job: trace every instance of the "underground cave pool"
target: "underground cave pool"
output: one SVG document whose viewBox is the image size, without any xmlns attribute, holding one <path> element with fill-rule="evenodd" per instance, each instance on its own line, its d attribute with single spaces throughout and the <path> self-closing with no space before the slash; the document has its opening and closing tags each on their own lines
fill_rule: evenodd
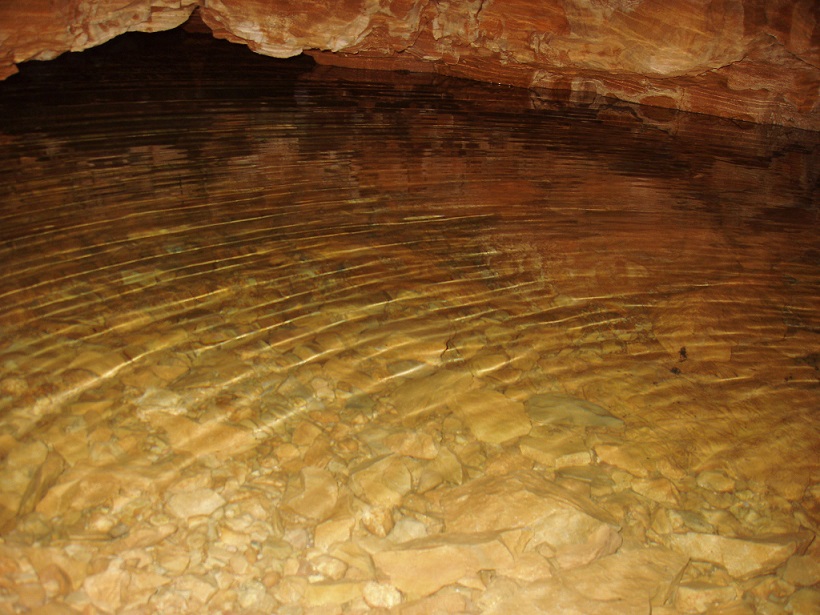
<svg viewBox="0 0 820 615">
<path fill-rule="evenodd" d="M 356 71 L 267 58 L 203 34 L 127 34 L 93 50 L 26 65 L 0 86 L 0 605 L 2 613 L 585 613 L 813 613 L 820 605 L 820 280 L 820 141 L 817 134 L 629 105 L 601 98 L 569 100 L 559 92 L 535 92 L 429 75 Z"/>
</svg>

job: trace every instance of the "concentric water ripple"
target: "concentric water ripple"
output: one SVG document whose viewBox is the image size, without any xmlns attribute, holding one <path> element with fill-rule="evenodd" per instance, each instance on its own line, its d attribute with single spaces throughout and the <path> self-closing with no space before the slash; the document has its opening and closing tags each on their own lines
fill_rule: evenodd
<svg viewBox="0 0 820 615">
<path fill-rule="evenodd" d="M 622 429 L 580 429 L 580 464 L 604 468 L 616 486 L 590 495 L 613 515 L 636 545 L 667 544 L 656 510 L 680 509 L 716 525 L 714 511 L 737 503 L 703 505 L 692 478 L 709 469 L 724 472 L 759 510 L 756 519 L 735 514 L 737 536 L 817 529 L 819 476 L 820 245 L 818 241 L 818 148 L 817 135 L 675 114 L 657 120 L 606 100 L 574 105 L 531 93 L 427 76 L 377 76 L 258 58 L 237 47 L 172 35 L 117 39 L 108 47 L 29 66 L 0 87 L 0 448 L 3 460 L 2 532 L 7 545 L 86 545 L 100 533 L 90 520 L 99 514 L 134 535 L 169 504 L 165 490 L 183 476 L 231 501 L 229 482 L 264 483 L 274 503 L 289 502 L 288 481 L 304 467 L 326 468 L 343 488 L 358 465 L 386 454 L 384 437 L 398 428 L 432 435 L 458 458 L 464 481 L 522 466 L 554 479 L 562 470 L 527 452 L 546 427 L 496 443 L 453 409 L 477 392 L 524 405 L 547 393 L 590 401 L 624 422 Z M 676 503 L 648 499 L 646 520 L 617 497 L 646 477 L 672 482 Z M 288 543 L 289 558 L 307 557 L 288 531 L 317 524 L 285 519 L 274 534 Z M 76 482 L 80 467 L 90 477 L 105 475 L 109 491 L 97 493 Z M 412 492 L 423 496 L 424 457 L 416 456 Z M 107 608 L 82 581 L 87 570 L 73 582 L 96 608 Z M 287 603 L 273 583 L 267 606 Z M 48 476 L 47 456 L 59 455 L 61 469 Z M 404 493 L 394 518 L 413 507 Z"/>
</svg>

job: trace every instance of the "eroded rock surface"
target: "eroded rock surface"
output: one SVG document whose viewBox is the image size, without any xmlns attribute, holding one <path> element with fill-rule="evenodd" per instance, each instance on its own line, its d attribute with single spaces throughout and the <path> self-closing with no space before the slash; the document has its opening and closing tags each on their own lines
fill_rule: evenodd
<svg viewBox="0 0 820 615">
<path fill-rule="evenodd" d="M 216 36 L 247 45 L 258 53 L 282 58 L 308 53 L 321 63 L 376 69 L 427 71 L 525 87 L 569 91 L 572 97 L 605 96 L 652 106 L 685 110 L 751 121 L 820 129 L 818 114 L 820 74 L 820 10 L 813 0 L 762 2 L 754 0 L 704 1 L 551 0 L 534 5 L 526 0 L 496 0 L 465 2 L 429 2 L 425 0 L 338 0 L 328 3 L 295 3 L 288 0 L 139 0 L 135 2 L 62 0 L 58 3 L 39 1 L 0 5 L 0 78 L 14 73 L 16 64 L 32 59 L 50 59 L 65 51 L 87 49 L 126 31 L 155 31 L 179 26 L 199 6 L 198 16 Z"/>
</svg>

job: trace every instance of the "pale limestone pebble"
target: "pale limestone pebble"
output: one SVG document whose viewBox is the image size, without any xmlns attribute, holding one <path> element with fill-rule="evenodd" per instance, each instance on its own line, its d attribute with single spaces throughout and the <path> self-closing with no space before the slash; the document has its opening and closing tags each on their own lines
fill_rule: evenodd
<svg viewBox="0 0 820 615">
<path fill-rule="evenodd" d="M 241 576 L 250 576 L 259 577 L 258 568 L 251 565 L 249 559 L 253 559 L 252 551 L 248 551 L 246 550 L 244 554 L 236 554 L 231 556 L 228 561 L 228 567 L 233 574 Z"/>
<path fill-rule="evenodd" d="M 614 482 L 610 476 L 600 466 L 583 464 L 585 465 L 574 465 L 561 467 L 556 469 L 556 481 L 569 480 L 586 483 L 589 485 L 589 492 L 590 496 L 598 498 L 604 496 L 609 495 L 613 492 Z"/>
<path fill-rule="evenodd" d="M 722 493 L 729 493 L 735 491 L 736 481 L 721 471 L 713 470 L 707 470 L 699 473 L 696 480 L 699 487 L 715 492 Z"/>
<path fill-rule="evenodd" d="M 795 593 L 797 587 L 772 574 L 753 578 L 742 584 L 743 596 L 747 599 L 753 599 L 754 603 L 762 607 L 768 603 L 773 602 L 781 604 L 785 603 L 788 597 Z M 723 584 L 729 584 L 726 580 L 720 579 Z"/>
<path fill-rule="evenodd" d="M 309 563 L 312 569 L 312 573 L 309 577 L 310 582 L 325 580 L 337 581 L 343 578 L 348 568 L 347 564 L 341 560 L 330 555 L 319 553 L 308 553 Z"/>
<path fill-rule="evenodd" d="M 97 608 L 107 613 L 117 612 L 123 606 L 123 595 L 126 587 L 130 580 L 130 573 L 122 568 L 121 560 L 113 559 L 102 572 L 88 576 L 83 582 L 82 587 L 91 603 Z"/>
<path fill-rule="evenodd" d="M 372 421 L 361 429 L 355 435 L 356 440 L 361 443 L 361 447 L 370 452 L 371 457 L 376 457 L 389 455 L 395 453 L 386 443 L 388 437 L 394 433 L 393 428 L 380 424 L 376 421 Z"/>
<path fill-rule="evenodd" d="M 394 526 L 393 509 L 375 506 L 365 506 L 360 514 L 360 520 L 362 525 L 369 533 L 379 537 L 385 537 L 393 530 Z"/>
<path fill-rule="evenodd" d="M 345 464 L 337 457 L 332 444 L 326 436 L 322 435 L 315 440 L 304 452 L 303 459 L 305 465 L 325 468 L 332 465 L 341 471 L 346 470 Z"/>
<path fill-rule="evenodd" d="M 207 550 L 207 557 L 204 563 L 208 569 L 223 568 L 227 567 L 230 561 L 237 553 L 237 548 L 222 544 L 218 541 L 208 543 L 202 546 Z"/>
<path fill-rule="evenodd" d="M 252 579 L 248 579 L 241 582 L 235 590 L 236 595 L 236 599 L 240 608 L 246 613 L 251 609 L 263 612 L 273 612 L 276 608 L 277 604 L 273 597 L 269 595 L 267 589 L 264 584 L 259 581 Z"/>
<path fill-rule="evenodd" d="M 295 605 L 301 603 L 307 591 L 308 584 L 308 580 L 302 576 L 292 575 L 288 575 L 282 577 L 272 591 L 274 598 L 285 605 Z"/>
<path fill-rule="evenodd" d="M 416 486 L 416 492 L 419 494 L 424 494 L 434 489 L 439 486 L 444 482 L 444 478 L 440 472 L 429 466 L 423 468 L 419 476 Z"/>
<path fill-rule="evenodd" d="M 794 615 L 815 615 L 820 612 L 820 589 L 812 587 L 806 587 L 800 589 L 791 596 L 788 601 L 787 606 Z"/>
<path fill-rule="evenodd" d="M 301 452 L 298 447 L 290 443 L 282 443 L 275 446 L 274 453 L 281 464 L 286 464 L 289 462 L 296 461 L 301 459 Z"/>
<path fill-rule="evenodd" d="M 385 445 L 395 453 L 406 456 L 418 459 L 425 459 L 429 460 L 437 457 L 439 449 L 439 443 L 435 437 L 428 433 L 412 431 L 402 431 L 400 432 L 391 434 L 385 438 Z"/>
<path fill-rule="evenodd" d="M 484 465 L 484 474 L 487 476 L 497 476 L 510 474 L 519 471 L 528 471 L 533 469 L 534 463 L 521 455 L 513 448 L 506 448 L 498 446 L 484 446 L 482 445 L 487 454 L 486 461 Z M 552 474 L 544 473 L 543 476 L 551 480 Z"/>
<path fill-rule="evenodd" d="M 182 491 L 171 495 L 166 502 L 166 509 L 178 518 L 187 519 L 191 517 L 203 515 L 207 516 L 210 515 L 220 508 L 225 505 L 225 499 L 213 490 L 204 488 L 187 491 Z"/>
<path fill-rule="evenodd" d="M 154 552 L 154 559 L 165 573 L 175 576 L 179 576 L 187 570 L 191 562 L 191 555 L 186 547 L 165 543 L 157 546 Z"/>
<path fill-rule="evenodd" d="M 451 451 L 449 447 L 441 446 L 438 451 L 436 458 L 423 468 L 418 482 L 417 491 L 423 493 L 438 486 L 443 483 L 450 483 L 456 485 L 462 484 L 464 478 L 464 469 L 458 456 Z"/>
<path fill-rule="evenodd" d="M 306 527 L 288 527 L 282 535 L 282 540 L 289 544 L 295 552 L 304 551 L 310 543 L 311 537 L 310 530 Z"/>
<path fill-rule="evenodd" d="M 463 482 L 481 477 L 485 474 L 488 455 L 488 449 L 486 445 L 470 438 L 466 438 L 460 446 L 458 442 L 452 445 L 452 450 L 461 463 L 464 474 Z"/>
<path fill-rule="evenodd" d="M 728 511 L 720 510 L 709 510 L 708 507 L 703 507 L 699 510 L 681 511 L 675 511 L 675 514 L 680 517 L 684 524 L 688 529 L 699 533 L 714 534 L 729 536 L 742 535 L 744 532 L 743 526 L 739 520 Z M 679 531 L 676 533 L 683 533 Z"/>
<path fill-rule="evenodd" d="M 427 596 L 448 585 L 457 582 L 464 577 L 475 575 L 481 570 L 507 569 L 514 565 L 513 557 L 496 533 L 486 532 L 469 534 L 441 534 L 398 545 L 391 550 L 373 553 L 373 560 L 380 573 L 388 579 L 390 584 L 411 598 Z"/>
<path fill-rule="evenodd" d="M 399 544 L 426 537 L 429 533 L 428 526 L 424 523 L 416 519 L 409 517 L 401 517 L 394 525 L 392 529 L 387 536 L 388 540 L 395 544 Z"/>
<path fill-rule="evenodd" d="M 651 522 L 649 529 L 657 535 L 661 536 L 676 533 L 683 533 L 687 531 L 693 531 L 703 533 L 717 533 L 715 526 L 706 521 L 701 514 L 697 512 L 676 510 L 663 507 L 657 507 L 652 513 Z"/>
<path fill-rule="evenodd" d="M 314 543 L 316 547 L 323 550 L 327 550 L 336 544 L 346 542 L 350 539 L 354 527 L 356 523 L 356 518 L 351 515 L 337 515 L 317 525 L 314 531 Z"/>
<path fill-rule="evenodd" d="M 302 447 L 311 445 L 317 437 L 323 433 L 321 428 L 313 422 L 307 421 L 300 421 L 296 426 L 293 432 L 291 439 L 292 444 Z"/>
<path fill-rule="evenodd" d="M 214 477 L 212 473 L 203 468 L 194 468 L 186 472 L 175 475 L 176 480 L 167 487 L 167 492 L 188 492 L 196 489 L 212 487 L 214 481 Z"/>
<path fill-rule="evenodd" d="M 401 457 L 394 455 L 387 455 L 368 460 L 351 469 L 349 484 L 354 493 L 372 505 L 389 508 L 399 505 L 404 495 L 412 489 L 412 477 L 406 463 Z"/>
<path fill-rule="evenodd" d="M 567 453 L 556 458 L 554 465 L 555 469 L 561 469 L 567 467 L 576 467 L 580 465 L 590 464 L 592 461 L 592 455 L 590 450 L 586 449 L 573 452 Z"/>
<path fill-rule="evenodd" d="M 348 569 L 344 577 L 349 580 L 373 580 L 376 576 L 376 570 L 370 553 L 364 547 L 364 541 L 359 540 L 357 541 L 352 540 L 345 543 L 337 544 L 327 552 L 332 556 L 342 561 L 348 565 Z"/>
<path fill-rule="evenodd" d="M 712 608 L 721 606 L 731 602 L 738 598 L 738 589 L 731 585 L 723 586 L 700 582 L 678 584 L 675 597 L 675 605 L 682 613 L 703 613 Z"/>
<path fill-rule="evenodd" d="M 662 476 L 655 478 L 639 478 L 631 482 L 631 489 L 637 493 L 653 501 L 668 507 L 676 508 L 680 506 L 680 499 L 678 491 L 672 482 Z"/>
<path fill-rule="evenodd" d="M 466 392 L 452 401 L 450 406 L 456 416 L 461 419 L 480 442 L 499 444 L 528 434 L 531 429 L 531 423 L 522 403 L 509 399 L 501 393 L 488 389 Z"/>
<path fill-rule="evenodd" d="M 169 584 L 163 587 L 169 592 L 185 597 L 189 607 L 203 606 L 209 602 L 219 589 L 218 584 L 211 574 L 186 574 L 175 579 Z"/>
<path fill-rule="evenodd" d="M 789 558 L 785 568 L 782 573 L 782 576 L 785 581 L 796 586 L 811 586 L 820 584 L 820 560 L 817 553 L 803 555 L 795 555 Z"/>
<path fill-rule="evenodd" d="M 730 509 L 737 501 L 732 492 L 718 492 L 702 488 L 698 490 L 698 494 L 703 500 L 707 507 L 714 509 Z M 688 500 L 692 498 L 691 486 L 685 484 L 680 486 Z"/>
<path fill-rule="evenodd" d="M 402 602 L 402 595 L 396 588 L 389 584 L 371 581 L 364 584 L 362 592 L 364 600 L 369 607 L 374 608 L 384 608 L 388 609 L 396 607 Z"/>
<path fill-rule="evenodd" d="M 229 527 L 223 526 L 219 530 L 219 538 L 220 542 L 231 547 L 242 548 L 246 547 L 250 542 L 250 536 L 243 532 L 233 530 Z"/>
<path fill-rule="evenodd" d="M 593 449 L 598 461 L 621 469 L 635 477 L 648 478 L 657 468 L 652 460 L 648 458 L 644 447 L 638 443 L 610 443 L 602 442 L 594 445 Z"/>
<path fill-rule="evenodd" d="M 336 505 L 339 493 L 338 485 L 335 478 L 329 471 L 319 468 L 307 466 L 303 468 L 298 475 L 290 481 L 282 502 L 284 508 L 304 517 L 315 520 L 322 521 L 328 519 Z"/>
<path fill-rule="evenodd" d="M 481 532 L 523 528 L 533 530 L 532 549 L 545 542 L 554 554 L 556 564 L 562 567 L 574 567 L 615 551 L 620 544 L 619 528 L 611 516 L 589 500 L 546 480 L 534 472 L 524 470 L 505 475 L 481 478 L 451 490 L 442 497 L 443 514 L 447 532 Z"/>
<path fill-rule="evenodd" d="M 724 567 L 733 578 L 742 580 L 772 572 L 790 558 L 804 540 L 804 537 L 794 534 L 774 536 L 764 539 L 744 539 L 689 532 L 682 534 L 673 534 L 666 537 L 667 545 L 694 560 L 710 562 Z"/>
</svg>

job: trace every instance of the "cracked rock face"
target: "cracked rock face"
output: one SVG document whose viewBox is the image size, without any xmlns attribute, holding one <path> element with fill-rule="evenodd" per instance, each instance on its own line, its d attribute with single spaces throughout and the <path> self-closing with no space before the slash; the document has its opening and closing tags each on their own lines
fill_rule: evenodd
<svg viewBox="0 0 820 615">
<path fill-rule="evenodd" d="M 320 63 L 378 69 L 427 71 L 512 85 L 565 91 L 575 98 L 606 96 L 643 104 L 752 121 L 820 130 L 818 94 L 820 89 L 820 7 L 812 0 L 670 0 L 547 0 L 536 5 L 528 0 L 476 0 L 461 2 L 432 2 L 428 0 L 332 0 L 320 3 L 304 3 L 293 0 L 56 0 L 34 0 L 0 5 L 0 78 L 14 74 L 18 63 L 32 59 L 50 59 L 66 51 L 78 51 L 100 44 L 126 31 L 156 31 L 178 27 L 197 9 L 194 19 L 207 25 L 215 36 L 243 44 L 261 54 L 286 58 L 306 52 Z"/>
</svg>

